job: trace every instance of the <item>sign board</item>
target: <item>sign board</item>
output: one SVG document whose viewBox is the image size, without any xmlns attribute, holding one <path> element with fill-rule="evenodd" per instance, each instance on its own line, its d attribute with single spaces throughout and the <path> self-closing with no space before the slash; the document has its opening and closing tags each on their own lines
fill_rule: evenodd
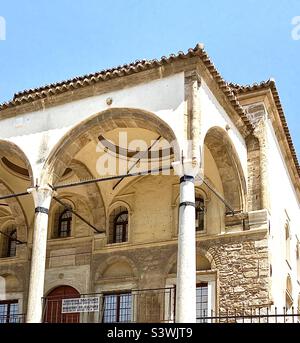
<svg viewBox="0 0 300 343">
<path fill-rule="evenodd" d="M 94 312 L 98 312 L 99 310 L 99 297 L 89 297 L 87 298 L 78 298 L 62 299 L 62 313 L 71 313 Z"/>
</svg>

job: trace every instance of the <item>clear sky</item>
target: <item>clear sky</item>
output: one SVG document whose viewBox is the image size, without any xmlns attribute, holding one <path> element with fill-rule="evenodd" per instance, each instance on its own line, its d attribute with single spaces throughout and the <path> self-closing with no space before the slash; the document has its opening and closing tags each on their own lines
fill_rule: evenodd
<svg viewBox="0 0 300 343">
<path fill-rule="evenodd" d="M 197 42 L 203 42 L 208 53 L 223 76 L 228 81 L 240 83 L 250 83 L 275 77 L 289 126 L 299 157 L 300 150 L 300 40 L 292 39 L 292 30 L 300 35 L 300 31 L 292 23 L 292 19 L 300 15 L 300 0 L 125 0 L 26 0 L 0 0 L 0 16 L 6 19 L 6 40 L 0 40 L 0 102 L 10 100 L 15 92 L 53 82 L 115 66 L 143 58 L 156 58 L 195 46 Z"/>
</svg>

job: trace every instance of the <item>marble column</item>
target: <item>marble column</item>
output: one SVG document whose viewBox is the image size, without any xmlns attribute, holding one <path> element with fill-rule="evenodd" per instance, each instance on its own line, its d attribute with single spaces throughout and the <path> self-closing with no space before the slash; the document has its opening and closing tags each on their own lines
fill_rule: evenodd
<svg viewBox="0 0 300 343">
<path fill-rule="evenodd" d="M 53 190 L 47 186 L 41 186 L 43 187 L 33 188 L 28 190 L 33 196 L 35 207 L 35 217 L 33 237 L 33 241 L 31 263 L 31 267 L 29 289 L 26 323 L 40 323 L 42 320 L 42 300 L 44 293 L 45 267 L 46 261 L 47 236 L 48 222 L 48 214 L 53 192 Z"/>
</svg>

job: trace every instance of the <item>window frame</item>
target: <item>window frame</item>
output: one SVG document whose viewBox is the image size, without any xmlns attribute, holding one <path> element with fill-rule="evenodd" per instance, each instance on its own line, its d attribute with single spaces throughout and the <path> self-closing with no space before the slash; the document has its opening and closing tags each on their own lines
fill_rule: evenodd
<svg viewBox="0 0 300 343">
<path fill-rule="evenodd" d="M 122 211 L 116 216 L 114 220 L 113 235 L 113 243 L 123 243 L 128 241 L 128 224 L 129 220 L 128 215 L 129 217 L 128 211 Z M 117 242 L 116 240 L 117 238 L 117 226 L 118 226 L 121 225 L 122 227 L 122 240 Z M 127 220 L 120 223 L 118 223 L 118 219 L 125 214 L 127 215 Z"/>
<path fill-rule="evenodd" d="M 60 239 L 71 237 L 72 225 L 73 216 L 71 211 L 69 209 L 65 209 L 59 216 L 58 221 L 57 238 L 61 238 Z M 66 231 L 62 231 L 62 225 L 63 223 L 67 223 L 67 229 Z M 66 213 L 70 213 L 70 216 L 66 218 L 62 218 Z M 65 237 L 64 235 L 63 237 L 62 232 L 66 232 L 67 234 Z"/>
<path fill-rule="evenodd" d="M 198 195 L 196 192 L 195 197 L 195 224 L 196 224 L 197 215 L 201 215 L 203 212 L 203 227 L 200 231 L 199 227 L 195 225 L 195 227 L 196 234 L 202 234 L 206 233 L 206 207 L 205 198 L 201 193 L 200 195 L 198 191 Z M 198 209 L 196 205 L 198 201 L 203 203 L 203 211 L 200 210 L 202 209 Z M 198 221 L 197 220 L 199 226 L 199 224 L 199 219 Z"/>
<path fill-rule="evenodd" d="M 284 231 L 285 237 L 285 259 L 290 269 L 291 269 L 291 234 L 290 225 L 288 221 L 285 224 L 285 233 Z"/>
<path fill-rule="evenodd" d="M 104 323 L 131 323 L 133 320 L 133 309 L 134 311 L 133 297 L 132 290 L 125 290 L 123 291 L 119 290 L 117 291 L 112 291 L 104 292 L 102 298 L 103 313 L 101 322 Z M 112 309 L 109 310 L 117 313 L 115 313 L 116 319 L 115 321 L 104 321 L 105 317 L 105 298 L 111 296 L 112 296 L 116 297 L 116 303 L 115 301 L 116 306 Z M 121 296 L 127 296 L 130 295 L 130 303 L 131 301 L 130 310 L 130 316 L 129 320 L 124 321 L 120 321 L 121 303 Z"/>
<path fill-rule="evenodd" d="M 11 305 L 16 304 L 18 305 L 17 311 L 18 313 L 16 314 L 12 314 L 13 317 L 12 318 L 18 318 L 19 314 L 19 302 L 17 299 L 12 299 L 10 300 L 2 300 L 0 301 L 0 305 L 8 305 L 7 308 L 6 314 L 0 315 L 0 319 L 4 318 L 6 320 L 2 322 L 1 319 L 0 322 L 1 323 L 15 323 L 15 321 L 11 321 L 11 309 Z"/>
<path fill-rule="evenodd" d="M 17 249 L 17 229 L 13 229 L 10 233 L 8 239 L 7 252 L 6 256 L 9 257 L 16 257 Z M 14 254 L 11 254 L 12 246 L 14 247 Z M 15 237 L 11 237 L 14 235 L 15 235 Z"/>
<path fill-rule="evenodd" d="M 199 284 L 203 283 L 207 283 L 208 291 L 208 313 L 213 312 L 213 316 L 217 316 L 218 312 L 218 295 L 217 291 L 218 283 L 218 276 L 215 270 L 208 271 L 210 272 L 197 271 L 196 278 L 196 283 L 195 288 Z M 169 294 L 165 294 L 165 301 L 166 303 L 170 302 L 169 297 L 172 296 L 170 309 L 165 309 L 165 322 L 175 322 L 176 306 L 176 285 L 177 279 L 174 274 L 170 274 L 166 280 L 165 287 L 168 288 L 174 287 L 174 290 Z M 213 319 L 208 319 L 204 322 L 209 323 L 213 322 Z"/>
</svg>

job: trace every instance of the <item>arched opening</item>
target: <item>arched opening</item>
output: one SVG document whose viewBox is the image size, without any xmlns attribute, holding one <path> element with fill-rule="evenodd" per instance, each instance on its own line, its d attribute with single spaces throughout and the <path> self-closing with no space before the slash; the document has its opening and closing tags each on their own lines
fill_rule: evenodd
<svg viewBox="0 0 300 343">
<path fill-rule="evenodd" d="M 107 137 L 111 141 L 111 136 L 107 134 L 113 131 L 119 135 L 118 129 L 121 129 L 123 133 L 128 133 L 129 140 L 132 142 L 136 139 L 144 140 L 146 144 L 159 136 L 163 137 L 167 142 L 172 143 L 175 150 L 177 151 L 176 138 L 171 128 L 162 120 L 152 113 L 143 110 L 132 108 L 113 108 L 97 114 L 89 118 L 72 129 L 58 143 L 50 155 L 43 168 L 42 183 L 48 183 L 55 184 L 61 177 L 65 171 L 83 148 L 93 142 L 93 152 L 102 137 Z M 125 147 L 119 144 L 118 144 L 121 148 Z"/>
<path fill-rule="evenodd" d="M 214 159 L 210 162 L 205 158 L 204 174 L 217 181 L 218 177 L 221 181 L 221 186 L 218 190 L 224 197 L 234 210 L 239 211 L 244 210 L 245 206 L 246 184 L 242 167 L 236 151 L 226 131 L 218 127 L 209 128 L 204 141 L 204 158 L 207 153 Z"/>
<path fill-rule="evenodd" d="M 33 182 L 32 169 L 28 160 L 25 154 L 18 146 L 11 142 L 3 140 L 0 140 L 0 195 L 3 196 L 21 192 L 33 186 Z M 16 233 L 7 232 L 11 237 L 6 236 L 0 233 L 0 246 L 6 245 L 5 252 L 1 248 L 1 253 L 2 257 L 11 257 L 17 254 L 19 249 L 20 245 L 16 246 L 14 240 L 17 236 L 20 241 L 26 242 L 28 235 L 28 227 L 27 223 L 33 220 L 34 213 L 33 209 L 34 207 L 32 197 L 28 196 L 29 197 L 24 197 L 4 199 L 0 201 L 0 231 L 3 232 L 7 229 L 7 223 L 13 223 L 15 226 Z M 8 250 L 9 246 L 11 248 L 9 253 Z"/>
<path fill-rule="evenodd" d="M 1 254 L 0 256 L 1 258 L 14 257 L 16 256 L 17 238 L 17 232 L 16 227 L 13 223 L 12 225 L 8 225 L 6 228 L 2 228 L 1 232 L 2 234 L 0 238 L 0 250 Z"/>
<path fill-rule="evenodd" d="M 74 181 L 126 174 L 138 171 L 146 172 L 166 166 L 170 168 L 174 157 L 174 152 L 173 143 L 175 139 L 175 135 L 169 126 L 162 120 L 152 113 L 137 109 L 121 108 L 116 108 L 101 112 L 89 118 L 72 129 L 60 141 L 52 151 L 43 168 L 41 183 L 48 183 L 56 185 L 67 180 Z M 122 243 L 128 241 L 129 235 L 129 214 L 125 211 L 112 221 L 112 217 L 105 221 L 105 214 L 110 215 L 110 212 L 106 210 L 116 197 L 135 177 L 118 180 L 111 180 L 101 183 L 96 183 L 74 188 L 73 189 L 79 196 L 88 198 L 88 206 L 92 209 L 93 217 L 93 224 L 100 231 L 108 232 L 107 239 L 108 243 Z M 113 170 L 108 169 L 112 160 L 112 166 L 116 166 Z M 169 156 L 160 156 L 169 151 Z M 169 169 L 167 176 L 172 173 Z"/>
<path fill-rule="evenodd" d="M 110 213 L 109 219 L 110 217 L 109 224 L 109 241 L 107 241 L 111 244 L 116 243 L 123 243 L 128 241 L 128 234 L 129 214 L 128 209 L 124 206 L 120 206 L 116 208 Z"/>
<path fill-rule="evenodd" d="M 136 279 L 137 271 L 135 266 L 131 260 L 123 256 L 115 256 L 105 261 L 100 267 L 97 274 L 97 282 L 99 285 L 99 291 L 103 294 L 101 308 L 102 308 L 100 321 L 106 323 L 126 322 L 130 322 L 134 320 L 134 308 L 138 309 L 139 307 L 137 296 L 132 294 L 132 289 L 136 289 Z"/>
<path fill-rule="evenodd" d="M 50 209 L 53 211 L 52 219 L 49 223 L 50 228 L 49 237 L 55 239 L 64 238 L 68 238 L 73 234 L 72 229 L 73 231 L 73 217 L 72 213 L 70 209 L 74 210 L 74 204 L 68 199 L 59 199 L 68 207 L 65 207 L 60 204 L 55 203 L 55 206 Z"/>
<path fill-rule="evenodd" d="M 79 292 L 74 288 L 70 286 L 63 285 L 58 287 L 54 289 L 49 293 L 45 299 L 44 314 L 44 323 L 80 323 L 80 312 L 75 312 L 74 307 L 72 310 L 72 303 L 67 301 L 76 298 L 80 298 Z"/>
<path fill-rule="evenodd" d="M 28 229 L 27 218 L 22 204 L 33 205 L 33 200 L 29 197 L 21 204 L 21 200 L 17 198 L 12 198 L 6 199 L 1 201 L 0 208 L 0 257 L 10 257 L 19 256 L 20 251 L 26 251 L 20 247 L 25 247 L 25 244 L 19 244 L 20 241 L 26 243 L 28 236 Z M 0 178 L 0 194 L 3 195 L 12 194 L 13 190 Z M 14 182 L 11 179 L 10 182 Z"/>
<path fill-rule="evenodd" d="M 288 275 L 286 281 L 286 285 L 285 300 L 285 304 L 286 312 L 287 312 L 292 309 L 293 304 L 293 300 L 292 291 L 293 293 L 292 285 L 292 281 L 290 275 Z"/>
</svg>

